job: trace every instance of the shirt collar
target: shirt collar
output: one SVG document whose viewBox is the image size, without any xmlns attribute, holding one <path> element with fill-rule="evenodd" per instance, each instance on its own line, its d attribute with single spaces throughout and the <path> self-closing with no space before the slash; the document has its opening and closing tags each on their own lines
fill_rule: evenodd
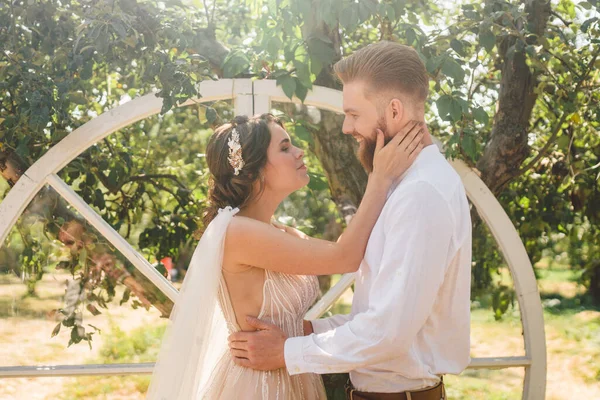
<svg viewBox="0 0 600 400">
<path fill-rule="evenodd" d="M 440 154 L 440 150 L 437 145 L 434 143 L 423 148 L 421 152 L 417 157 L 409 168 L 402 174 L 400 178 L 395 181 L 390 188 L 387 195 L 386 199 L 388 199 L 395 190 L 400 183 L 406 176 L 410 171 L 417 167 L 423 162 L 427 162 L 427 160 L 431 159 L 437 155 Z"/>
</svg>

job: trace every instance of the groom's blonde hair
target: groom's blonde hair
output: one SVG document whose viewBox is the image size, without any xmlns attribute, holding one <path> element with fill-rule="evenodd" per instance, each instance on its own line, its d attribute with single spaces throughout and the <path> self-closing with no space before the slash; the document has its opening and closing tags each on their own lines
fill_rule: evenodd
<svg viewBox="0 0 600 400">
<path fill-rule="evenodd" d="M 429 81 L 426 69 L 418 54 L 412 47 L 388 41 L 381 41 L 364 47 L 336 63 L 333 68 L 339 79 L 345 84 L 359 80 L 365 81 L 368 85 L 369 89 L 367 94 L 393 91 L 397 93 L 410 96 L 413 100 L 424 103 L 428 95 L 429 89 Z"/>
</svg>

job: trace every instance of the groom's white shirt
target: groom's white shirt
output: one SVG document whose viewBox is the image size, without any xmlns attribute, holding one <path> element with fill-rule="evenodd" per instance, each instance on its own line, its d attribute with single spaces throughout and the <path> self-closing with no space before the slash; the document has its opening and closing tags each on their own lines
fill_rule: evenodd
<svg viewBox="0 0 600 400">
<path fill-rule="evenodd" d="M 315 334 L 288 339 L 285 344 L 285 363 L 290 374 L 350 372 L 351 381 L 358 390 L 373 392 L 400 392 L 435 385 L 443 373 L 460 373 L 469 364 L 470 336 L 471 226 L 469 204 L 460 178 L 434 144 L 424 149 L 396 187 L 392 190 L 370 237 L 363 261 L 356 276 L 355 290 L 351 313 L 312 321 Z"/>
</svg>

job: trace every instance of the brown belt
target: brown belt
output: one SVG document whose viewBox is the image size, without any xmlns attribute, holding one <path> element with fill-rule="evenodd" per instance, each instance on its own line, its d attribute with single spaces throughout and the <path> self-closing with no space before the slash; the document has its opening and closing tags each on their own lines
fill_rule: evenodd
<svg viewBox="0 0 600 400">
<path fill-rule="evenodd" d="M 364 392 L 356 391 L 349 380 L 346 386 L 346 398 L 349 400 L 447 400 L 444 384 L 442 379 L 438 384 L 432 387 L 417 390 L 397 393 L 384 393 Z"/>
</svg>

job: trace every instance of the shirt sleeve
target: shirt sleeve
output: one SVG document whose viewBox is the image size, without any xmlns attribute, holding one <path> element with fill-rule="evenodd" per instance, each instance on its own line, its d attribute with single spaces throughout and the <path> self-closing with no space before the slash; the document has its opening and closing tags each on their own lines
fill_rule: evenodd
<svg viewBox="0 0 600 400">
<path fill-rule="evenodd" d="M 312 325 L 314 334 L 319 334 L 331 330 L 348 322 L 351 317 L 351 314 L 337 314 L 330 317 L 321 319 L 312 320 L 310 321 Z"/>
<path fill-rule="evenodd" d="M 436 189 L 426 182 L 415 182 L 393 194 L 388 201 L 393 201 L 391 209 L 386 210 L 384 222 L 385 244 L 380 266 L 371 283 L 368 309 L 355 315 L 345 323 L 327 331 L 286 340 L 284 350 L 286 366 L 290 374 L 346 372 L 402 355 L 408 351 L 416 336 L 430 315 L 445 273 L 452 244 L 453 225 L 448 203 Z"/>
</svg>

